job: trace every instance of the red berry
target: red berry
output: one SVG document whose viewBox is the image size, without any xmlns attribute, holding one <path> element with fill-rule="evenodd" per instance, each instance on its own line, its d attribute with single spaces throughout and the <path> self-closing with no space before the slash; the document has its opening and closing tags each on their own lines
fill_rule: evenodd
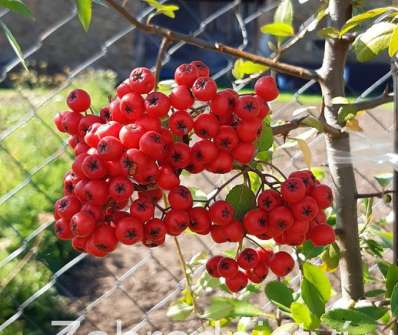
<svg viewBox="0 0 398 335">
<path fill-rule="evenodd" d="M 231 89 L 226 89 L 225 91 L 219 92 L 211 102 L 210 105 L 211 112 L 219 116 L 226 116 L 231 115 L 233 111 L 234 112 L 236 107 L 237 107 L 239 99 L 239 95 L 234 91 Z"/>
<path fill-rule="evenodd" d="M 290 204 L 293 204 L 298 202 L 304 199 L 306 192 L 306 188 L 304 183 L 300 178 L 296 178 L 292 177 L 293 178 L 289 178 L 282 183 L 281 188 L 281 193 L 285 201 L 286 201 Z"/>
<path fill-rule="evenodd" d="M 161 124 L 160 119 L 156 117 L 152 117 L 145 115 L 138 120 L 137 119 L 136 124 L 140 126 L 147 131 L 154 130 L 152 131 L 160 132 L 161 128 Z"/>
<path fill-rule="evenodd" d="M 335 232 L 333 228 L 328 224 L 319 224 L 314 226 L 313 226 L 309 232 L 308 237 L 312 242 L 315 246 L 324 246 L 335 242 Z"/>
<path fill-rule="evenodd" d="M 96 133 L 97 135 L 100 139 L 107 136 L 112 136 L 116 138 L 119 138 L 119 133 L 122 126 L 119 122 L 114 121 L 110 121 L 105 124 L 102 125 L 98 128 Z"/>
<path fill-rule="evenodd" d="M 122 201 L 127 199 L 132 195 L 133 189 L 133 185 L 129 179 L 124 177 L 116 177 L 111 180 L 109 184 L 109 194 L 113 199 Z"/>
<path fill-rule="evenodd" d="M 205 208 L 201 207 L 196 207 L 189 210 L 190 219 L 189 228 L 196 233 L 205 235 L 209 233 L 210 232 L 210 228 L 211 222 L 208 211 Z"/>
<path fill-rule="evenodd" d="M 269 105 L 268 104 L 266 100 L 257 95 L 255 96 L 258 101 L 259 109 L 259 113 L 258 117 L 262 120 L 267 116 L 270 111 Z"/>
<path fill-rule="evenodd" d="M 61 126 L 64 131 L 71 135 L 77 135 L 79 130 L 79 124 L 81 120 L 82 116 L 78 113 L 70 112 L 64 112 L 62 115 L 62 126 Z"/>
<path fill-rule="evenodd" d="M 86 203 L 82 206 L 81 211 L 82 212 L 86 212 L 90 214 L 95 220 L 96 222 L 105 220 L 104 219 L 104 213 L 103 209 L 99 206 L 97 206 L 87 203 Z"/>
<path fill-rule="evenodd" d="M 105 224 L 103 224 L 97 228 L 92 236 L 93 242 L 96 248 L 104 252 L 108 253 L 113 251 L 117 248 L 118 240 L 115 235 L 115 229 Z"/>
<path fill-rule="evenodd" d="M 297 178 L 301 179 L 306 187 L 307 193 L 308 195 L 311 192 L 315 184 L 315 180 L 316 180 L 311 171 L 307 170 L 302 170 L 304 171 L 296 171 L 290 174 L 289 177 Z"/>
<path fill-rule="evenodd" d="M 194 101 L 194 99 L 189 89 L 185 86 L 179 85 L 173 89 L 169 97 L 172 106 L 178 110 L 185 110 L 189 108 L 193 105 Z"/>
<path fill-rule="evenodd" d="M 256 149 L 254 144 L 252 143 L 238 143 L 238 144 L 235 148 L 232 153 L 233 159 L 242 164 L 247 164 L 253 159 L 255 152 Z"/>
<path fill-rule="evenodd" d="M 129 148 L 138 148 L 140 139 L 145 132 L 145 130 L 140 126 L 134 123 L 123 126 L 121 129 L 119 135 L 120 140 L 124 147 Z"/>
<path fill-rule="evenodd" d="M 122 243 L 127 245 L 131 245 L 136 243 L 142 241 L 144 236 L 144 227 L 142 223 L 138 219 L 131 217 L 127 217 L 121 219 L 117 224 L 115 231 L 115 235 L 118 241 Z"/>
<path fill-rule="evenodd" d="M 124 117 L 126 119 L 130 122 L 132 122 L 136 121 L 142 117 L 145 111 L 145 106 L 144 101 L 140 94 L 136 93 L 129 93 L 123 96 L 123 97 L 120 101 L 120 110 Z"/>
<path fill-rule="evenodd" d="M 216 95 L 217 91 L 217 87 L 216 82 L 212 79 L 208 77 L 198 77 L 194 83 L 192 87 L 192 92 L 196 99 L 200 100 L 201 101 L 208 101 L 213 99 Z"/>
<path fill-rule="evenodd" d="M 178 210 L 187 210 L 191 208 L 192 208 L 193 201 L 191 193 L 189 189 L 184 186 L 180 185 L 170 191 L 168 195 L 168 200 L 172 208 Z"/>
<path fill-rule="evenodd" d="M 84 189 L 86 196 L 87 202 L 94 205 L 99 206 L 103 205 L 107 202 L 108 198 L 108 185 L 105 181 L 101 180 L 91 180 L 85 184 Z"/>
<path fill-rule="evenodd" d="M 254 235 L 260 235 L 267 232 L 268 230 L 268 218 L 266 214 L 266 213 L 259 209 L 252 209 L 246 213 L 243 219 L 243 224 L 245 229 L 249 234 Z"/>
<path fill-rule="evenodd" d="M 333 195 L 332 191 L 329 186 L 322 184 L 317 184 L 319 185 L 315 185 L 310 195 L 314 198 L 318 205 L 320 209 L 324 209 L 332 206 L 333 200 Z"/>
<path fill-rule="evenodd" d="M 248 280 L 246 274 L 240 271 L 239 271 L 235 277 L 229 278 L 226 279 L 226 285 L 231 292 L 237 292 L 243 289 L 247 286 Z"/>
<path fill-rule="evenodd" d="M 91 102 L 89 94 L 85 91 L 81 89 L 76 89 L 71 92 L 70 93 L 67 98 L 67 105 L 75 112 L 80 113 L 86 111 L 90 106 Z"/>
<path fill-rule="evenodd" d="M 69 220 L 75 213 L 79 212 L 80 208 L 81 208 L 81 204 L 77 197 L 76 197 L 72 195 L 68 195 L 59 199 L 55 202 L 54 209 L 56 215 L 67 220 Z"/>
<path fill-rule="evenodd" d="M 98 128 L 101 126 L 101 123 L 95 123 L 93 124 L 92 124 L 86 133 L 84 137 L 84 142 L 89 146 L 93 148 L 96 148 L 100 139 L 97 133 Z"/>
<path fill-rule="evenodd" d="M 264 280 L 267 276 L 269 271 L 267 266 L 264 264 L 258 264 L 256 267 L 245 271 L 248 278 L 251 282 L 259 284 L 260 283 L 264 281 Z"/>
<path fill-rule="evenodd" d="M 291 206 L 291 209 L 296 220 L 301 221 L 311 221 L 315 218 L 319 211 L 319 208 L 316 201 L 312 197 L 308 196 L 306 196 L 303 200 Z"/>
<path fill-rule="evenodd" d="M 191 87 L 198 76 L 198 70 L 196 66 L 191 64 L 181 64 L 181 65 L 177 67 L 175 71 L 174 78 L 177 84 L 179 85 L 183 85 L 189 87 Z"/>
<path fill-rule="evenodd" d="M 217 156 L 219 151 L 214 143 L 208 140 L 203 140 L 196 142 L 191 148 L 191 158 L 193 163 L 203 164 L 203 165 L 211 162 L 215 160 Z"/>
<path fill-rule="evenodd" d="M 201 137 L 202 138 L 206 138 L 206 139 L 215 137 L 218 133 L 219 129 L 219 123 L 217 119 L 214 115 L 215 114 L 207 113 L 203 113 L 205 114 L 201 114 L 195 119 L 194 124 L 194 130 L 197 136 Z"/>
<path fill-rule="evenodd" d="M 191 153 L 190 149 L 188 145 L 182 142 L 175 142 L 177 143 L 173 143 L 170 149 L 169 154 L 169 158 L 168 160 L 173 167 L 181 169 L 186 167 L 190 164 L 191 160 Z"/>
<path fill-rule="evenodd" d="M 69 221 L 66 220 L 62 218 L 55 222 L 54 227 L 55 233 L 58 239 L 63 240 L 70 240 L 73 238 L 73 234 L 71 230 Z"/>
<path fill-rule="evenodd" d="M 254 96 L 248 95 L 243 95 L 245 96 L 240 96 L 237 108 L 236 109 L 236 114 L 241 118 L 245 120 L 252 119 L 256 118 L 258 116 L 260 107 L 259 109 L 258 101 Z"/>
<path fill-rule="evenodd" d="M 70 223 L 71 230 L 74 236 L 81 237 L 86 237 L 92 234 L 96 228 L 96 224 L 93 216 L 86 212 L 78 212 L 72 216 Z"/>
<path fill-rule="evenodd" d="M 229 242 L 241 242 L 245 234 L 245 231 L 241 222 L 237 220 L 233 220 L 231 223 L 225 226 L 225 234 Z"/>
<path fill-rule="evenodd" d="M 212 225 L 210 228 L 210 235 L 214 242 L 219 243 L 224 243 L 228 241 L 228 237 L 225 232 L 225 227 L 227 226 Z"/>
<path fill-rule="evenodd" d="M 163 192 L 159 188 L 155 188 L 157 189 L 154 189 L 146 191 L 142 191 L 138 193 L 139 198 L 142 198 L 148 200 L 154 204 L 156 204 L 161 198 L 162 200 Z"/>
<path fill-rule="evenodd" d="M 122 155 L 123 151 L 123 146 L 121 142 L 116 138 L 111 136 L 107 136 L 103 138 L 98 142 L 97 149 L 99 157 L 103 160 L 110 161 L 115 161 L 120 159 Z"/>
<path fill-rule="evenodd" d="M 155 83 L 155 78 L 152 72 L 147 68 L 144 67 L 140 67 L 135 69 L 130 73 L 129 80 L 130 86 L 132 91 L 140 94 L 147 93 L 148 93 L 153 90 Z"/>
<path fill-rule="evenodd" d="M 251 248 L 246 248 L 241 252 L 240 252 L 237 258 L 237 261 L 240 267 L 246 270 L 252 269 L 256 267 L 259 264 L 260 258 L 258 255 L 256 250 Z"/>
<path fill-rule="evenodd" d="M 164 94 L 160 92 L 153 92 L 149 94 L 148 94 L 146 98 L 145 99 L 145 108 L 149 116 L 154 117 L 161 117 L 166 116 L 170 108 L 170 101 L 168 97 Z"/>
<path fill-rule="evenodd" d="M 100 179 L 104 178 L 107 174 L 107 171 L 105 163 L 101 160 L 99 155 L 89 155 L 84 158 L 84 159 L 81 165 L 81 169 L 85 176 L 90 179 Z"/>
<path fill-rule="evenodd" d="M 233 127 L 224 125 L 219 128 L 219 132 L 215 138 L 215 143 L 219 149 L 225 150 L 230 152 L 235 149 L 239 142 L 239 139 L 236 132 Z"/>
<path fill-rule="evenodd" d="M 279 93 L 276 83 L 273 77 L 269 76 L 262 76 L 256 81 L 255 86 L 255 90 L 256 94 L 262 98 L 267 101 L 270 101 L 275 99 L 278 97 Z"/>
<path fill-rule="evenodd" d="M 147 131 L 141 138 L 139 141 L 139 147 L 142 152 L 153 159 L 160 160 L 165 157 L 167 147 L 165 142 L 162 136 L 158 132 L 154 131 Z"/>
<path fill-rule="evenodd" d="M 155 242 L 159 241 L 163 241 L 165 239 L 166 231 L 166 227 L 162 221 L 159 219 L 155 218 L 150 220 L 145 224 L 144 228 L 144 232 L 145 240 Z"/>
<path fill-rule="evenodd" d="M 245 120 L 240 120 L 236 128 L 236 131 L 241 142 L 252 142 L 256 140 L 259 131 L 261 127 L 261 122 L 259 122 L 257 118 L 253 118 L 255 119 Z"/>
<path fill-rule="evenodd" d="M 291 272 L 294 267 L 294 260 L 291 256 L 291 255 L 286 252 L 282 251 L 275 253 L 270 262 L 270 268 L 273 273 L 279 277 L 281 277 L 285 276 L 289 273 Z"/>
<path fill-rule="evenodd" d="M 234 215 L 234 209 L 228 202 L 221 200 L 217 200 L 219 201 L 216 201 L 210 206 L 209 211 L 210 218 L 213 223 L 221 226 L 229 224 L 232 220 Z"/>
<path fill-rule="evenodd" d="M 271 211 L 275 208 L 281 205 L 282 205 L 283 201 L 279 192 L 270 189 L 264 191 L 259 194 L 257 201 L 258 207 L 267 212 Z"/>
<path fill-rule="evenodd" d="M 101 118 L 95 115 L 88 115 L 81 118 L 78 127 L 78 134 L 80 138 L 84 138 L 84 137 L 89 130 L 92 125 L 95 124 L 101 124 Z"/>
<path fill-rule="evenodd" d="M 188 227 L 190 218 L 188 212 L 183 210 L 179 210 L 171 209 L 166 215 L 164 219 L 164 223 L 166 227 L 167 231 L 167 234 L 174 236 L 178 236 L 179 235 Z"/>
<path fill-rule="evenodd" d="M 100 117 L 103 122 L 107 122 L 111 121 L 111 113 L 109 107 L 105 107 L 100 110 Z"/>
<path fill-rule="evenodd" d="M 130 213 L 133 217 L 137 218 L 143 222 L 147 221 L 152 218 L 153 218 L 154 214 L 154 207 L 153 203 L 148 200 L 143 198 L 136 199 L 138 200 L 133 201 L 130 207 Z"/>
<path fill-rule="evenodd" d="M 121 109 L 121 102 L 119 98 L 117 98 L 110 102 L 109 107 L 110 112 L 111 116 L 111 120 L 124 124 L 129 122 L 127 111 Z"/>
<path fill-rule="evenodd" d="M 259 256 L 260 260 L 260 264 L 264 264 L 268 267 L 269 267 L 270 261 L 272 258 L 274 254 L 272 250 L 270 249 L 261 248 L 257 248 L 256 250 Z"/>
<path fill-rule="evenodd" d="M 81 252 L 85 252 L 86 244 L 87 244 L 88 238 L 84 238 L 74 237 L 72 240 L 72 246 L 76 251 Z"/>
<path fill-rule="evenodd" d="M 53 120 L 54 120 L 54 124 L 55 124 L 57 129 L 61 132 L 65 132 L 66 130 L 64 129 L 63 122 L 63 117 L 65 113 L 69 113 L 67 112 L 60 112 L 56 114 Z"/>
<path fill-rule="evenodd" d="M 168 167 L 160 167 L 159 170 L 156 181 L 160 188 L 164 189 L 165 190 L 170 190 L 176 187 L 180 184 L 180 181 L 178 177 L 172 169 Z"/>
<path fill-rule="evenodd" d="M 238 263 L 234 260 L 230 258 L 226 257 L 224 257 L 219 261 L 218 266 L 218 272 L 222 277 L 227 278 L 231 278 L 237 275 L 237 274 L 239 270 Z"/>
<path fill-rule="evenodd" d="M 206 166 L 207 170 L 214 173 L 218 173 L 223 174 L 227 173 L 231 171 L 233 167 L 233 160 L 232 155 L 228 152 L 224 150 L 220 150 L 219 149 L 217 158 L 211 162 L 211 163 Z"/>
<path fill-rule="evenodd" d="M 98 248 L 94 243 L 94 241 L 92 235 L 89 239 L 88 237 L 85 247 L 85 251 L 89 254 L 96 257 L 105 257 L 108 253 Z"/>
<path fill-rule="evenodd" d="M 129 83 L 129 79 L 127 79 L 125 80 L 117 86 L 116 90 L 116 94 L 118 98 L 122 98 L 125 95 L 131 92 L 131 88 Z"/>
<path fill-rule="evenodd" d="M 218 270 L 218 267 L 219 263 L 223 257 L 224 256 L 213 256 L 207 261 L 206 265 L 206 269 L 210 276 L 217 278 L 221 277 L 221 275 Z"/>
<path fill-rule="evenodd" d="M 184 111 L 176 111 L 170 116 L 169 121 L 169 127 L 173 134 L 177 135 L 178 136 L 182 136 L 186 135 L 192 130 L 194 123 L 192 118 L 189 113 L 188 113 Z"/>
<path fill-rule="evenodd" d="M 327 223 L 327 219 L 325 213 L 324 214 L 323 210 L 319 210 L 318 214 L 317 215 L 314 219 L 313 222 L 319 224 L 323 223 Z"/>
<path fill-rule="evenodd" d="M 210 75 L 210 71 L 207 65 L 206 65 L 201 61 L 192 61 L 190 64 L 197 68 L 198 76 L 203 77 L 209 77 Z"/>
<path fill-rule="evenodd" d="M 269 227 L 268 232 L 271 237 L 275 237 L 280 235 L 291 226 L 293 225 L 294 221 L 294 219 L 292 213 L 289 208 L 283 206 L 279 206 L 271 211 L 269 214 Z"/>
</svg>

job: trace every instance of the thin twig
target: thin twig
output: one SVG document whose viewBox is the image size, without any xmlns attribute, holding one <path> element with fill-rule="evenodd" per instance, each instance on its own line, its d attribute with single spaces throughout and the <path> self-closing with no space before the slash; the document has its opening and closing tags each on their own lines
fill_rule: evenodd
<svg viewBox="0 0 398 335">
<path fill-rule="evenodd" d="M 385 191 L 369 193 L 359 194 L 356 195 L 357 200 L 358 199 L 365 198 L 369 198 L 374 197 L 381 198 L 385 195 L 388 194 L 392 194 L 396 192 L 393 190 L 385 190 Z"/>
<path fill-rule="evenodd" d="M 158 88 L 158 86 L 162 64 L 165 54 L 169 45 L 169 41 L 167 37 L 164 37 L 161 42 L 158 53 L 156 62 L 155 73 L 156 85 L 155 90 L 159 89 Z"/>
</svg>

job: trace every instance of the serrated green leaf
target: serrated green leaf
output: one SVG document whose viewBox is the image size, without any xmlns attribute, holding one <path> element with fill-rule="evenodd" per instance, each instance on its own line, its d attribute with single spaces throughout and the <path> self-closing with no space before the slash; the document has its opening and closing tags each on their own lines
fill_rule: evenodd
<svg viewBox="0 0 398 335">
<path fill-rule="evenodd" d="M 357 335 L 368 334 L 373 333 L 376 329 L 376 321 L 365 314 L 357 311 L 346 309 L 336 309 L 328 312 L 321 317 L 321 321 L 326 325 L 340 332 L 347 332 L 348 334 Z"/>
<path fill-rule="evenodd" d="M 308 280 L 320 293 L 325 303 L 329 300 L 332 292 L 332 287 L 328 278 L 324 271 L 318 266 L 314 265 L 310 263 L 303 263 L 303 272 L 304 278 Z"/>
<path fill-rule="evenodd" d="M 273 139 L 272 128 L 269 126 L 264 125 L 261 133 L 257 141 L 257 150 L 260 152 L 269 150 L 272 147 L 273 143 Z"/>
<path fill-rule="evenodd" d="M 374 176 L 375 179 L 382 188 L 384 188 L 391 184 L 393 178 L 393 174 L 391 173 L 383 173 L 385 174 L 381 174 Z"/>
<path fill-rule="evenodd" d="M 13 49 L 18 58 L 22 64 L 26 71 L 28 71 L 28 69 L 23 56 L 20 46 L 12 33 L 5 24 L 1 21 L 0 20 L 0 24 L 2 28 L 6 38 L 9 43 Z"/>
<path fill-rule="evenodd" d="M 309 330 L 313 330 L 319 327 L 320 323 L 320 319 L 313 314 L 311 312 L 308 307 L 304 304 L 303 303 L 293 302 L 290 308 L 292 317 L 296 323 L 303 327 L 304 329 Z"/>
<path fill-rule="evenodd" d="M 256 199 L 255 195 L 251 189 L 247 186 L 243 184 L 237 185 L 233 187 L 226 197 L 226 201 L 231 204 L 235 211 L 235 218 L 241 220 L 247 211 L 256 207 Z"/>
<path fill-rule="evenodd" d="M 167 311 L 167 316 L 173 320 L 176 321 L 181 321 L 185 320 L 192 314 L 193 310 L 193 306 L 183 302 L 179 302 L 170 306 Z"/>
<path fill-rule="evenodd" d="M 294 34 L 294 29 L 292 25 L 286 23 L 280 22 L 274 22 L 272 23 L 266 24 L 262 26 L 260 30 L 261 30 L 262 33 L 272 35 L 278 37 L 286 37 L 293 36 Z"/>
<path fill-rule="evenodd" d="M 293 291 L 289 288 L 283 283 L 275 280 L 268 283 L 265 287 L 265 293 L 269 300 L 278 307 L 285 311 L 289 311 L 290 306 L 293 301 Z"/>
<path fill-rule="evenodd" d="M 395 56 L 398 51 L 398 26 L 396 26 L 392 33 L 391 38 L 389 44 L 388 53 L 390 57 L 391 57 Z"/>
<path fill-rule="evenodd" d="M 398 282 L 398 266 L 391 264 L 388 269 L 386 276 L 386 295 L 388 298 L 391 297 L 392 292 L 395 286 Z"/>
<path fill-rule="evenodd" d="M 92 0 L 75 0 L 76 5 L 78 13 L 79 19 L 85 31 L 88 31 L 91 22 L 92 14 Z"/>
<path fill-rule="evenodd" d="M 321 316 L 325 311 L 325 302 L 322 296 L 316 287 L 306 279 L 305 278 L 302 280 L 301 287 L 301 296 L 305 303 L 311 311 L 313 313 L 318 317 L 322 317 Z"/>
<path fill-rule="evenodd" d="M 374 24 L 367 30 L 356 38 L 353 44 L 353 49 L 357 57 L 358 61 L 363 62 L 369 61 L 378 55 L 384 50 L 388 48 L 391 37 L 396 25 L 392 23 L 388 22 L 381 22 Z"/>
<path fill-rule="evenodd" d="M 393 289 L 392 292 L 390 301 L 391 307 L 391 311 L 393 316 L 396 317 L 398 316 L 398 284 L 396 284 Z"/>
<path fill-rule="evenodd" d="M 286 23 L 290 25 L 291 25 L 293 21 L 293 6 L 291 0 L 282 0 L 276 10 L 274 14 L 274 22 L 279 22 Z"/>
<path fill-rule="evenodd" d="M 381 7 L 383 8 L 378 8 L 372 9 L 368 11 L 357 15 L 348 20 L 341 29 L 340 32 L 340 36 L 344 35 L 345 34 L 357 26 L 362 23 L 378 16 L 388 11 L 397 11 L 397 8 L 393 7 Z"/>
<path fill-rule="evenodd" d="M 235 79 L 242 79 L 246 75 L 261 73 L 267 70 L 268 68 L 267 66 L 250 61 L 245 60 L 241 59 L 237 59 L 234 64 L 234 66 L 232 70 L 232 73 Z"/>
<path fill-rule="evenodd" d="M 32 13 L 30 9 L 23 1 L 19 0 L 0 0 L 0 7 L 3 7 L 24 16 L 31 17 Z"/>
</svg>

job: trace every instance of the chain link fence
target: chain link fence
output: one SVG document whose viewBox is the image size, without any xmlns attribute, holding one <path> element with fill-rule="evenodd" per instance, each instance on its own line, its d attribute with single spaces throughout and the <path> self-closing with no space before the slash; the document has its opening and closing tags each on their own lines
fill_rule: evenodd
<svg viewBox="0 0 398 335">
<path fill-rule="evenodd" d="M 1 122 L 0 131 L 0 192 L 0 301 L 8 302 L 7 311 L 1 312 L 0 333 L 11 334 L 67 334 L 70 328 L 59 322 L 57 327 L 51 327 L 51 320 L 43 320 L 40 315 L 48 315 L 52 309 L 61 308 L 60 319 L 80 322 L 79 335 L 99 329 L 111 333 L 118 330 L 139 332 L 160 330 L 164 332 L 178 329 L 192 332 L 201 328 L 198 320 L 174 323 L 165 316 L 168 305 L 184 290 L 184 281 L 171 239 L 163 248 L 149 249 L 142 247 L 121 248 L 104 260 L 96 260 L 84 254 L 76 255 L 52 236 L 52 204 L 61 191 L 62 176 L 71 162 L 71 156 L 66 147 L 66 140 L 55 131 L 51 119 L 61 108 L 65 108 L 63 99 L 67 91 L 78 86 L 89 69 L 102 63 L 112 48 L 123 39 L 130 38 L 132 42 L 138 33 L 135 28 L 127 25 L 103 41 L 97 51 L 70 70 L 59 86 L 46 90 L 31 90 L 19 87 L 4 91 L 0 109 Z M 252 48 L 248 29 L 258 28 L 260 20 L 266 15 L 271 15 L 280 1 L 267 1 L 242 8 L 244 1 L 221 1 L 219 8 L 207 17 L 192 15 L 192 26 L 198 27 L 190 34 L 212 40 L 206 29 L 218 20 L 233 19 L 241 36 L 240 49 Z M 77 18 L 76 8 L 71 7 L 70 12 L 56 20 L 37 36 L 37 43 L 24 47 L 23 52 L 27 60 L 35 59 L 50 40 L 64 38 L 63 43 L 68 43 L 68 24 Z M 320 102 L 314 102 L 315 108 L 307 109 L 308 102 L 303 96 L 317 84 L 313 80 L 305 84 L 285 101 L 272 103 L 273 120 L 289 120 L 301 108 L 316 114 L 320 111 Z M 383 107 L 362 116 L 363 138 L 375 136 L 389 138 L 393 116 L 392 111 Z M 378 166 L 365 161 L 354 165 L 360 193 L 379 191 L 371 175 L 391 170 L 389 166 Z M 301 151 L 294 147 L 277 149 L 274 159 L 276 165 L 287 171 L 305 167 Z M 209 239 L 186 233 L 180 241 L 188 259 L 203 250 L 211 253 L 219 248 Z M 307 140 L 312 152 L 314 165 L 327 167 L 324 146 L 324 138 L 311 130 L 306 132 Z M 184 184 L 194 184 L 208 194 L 227 177 L 205 173 L 193 178 L 186 177 Z M 5 64 L 0 76 L 3 83 L 21 70 L 19 60 L 15 58 Z M 221 81 L 229 81 L 234 59 L 222 55 L 225 64 L 212 76 Z M 392 75 L 390 70 L 360 95 L 362 99 L 385 87 Z M 172 61 L 176 54 L 188 47 L 182 42 L 173 45 L 166 53 L 164 65 Z M 140 8 L 139 20 L 144 20 L 152 13 L 152 8 Z M 389 210 L 380 198 L 376 205 L 382 214 Z M 27 275 L 34 277 L 28 281 L 29 290 L 19 291 Z M 191 4 L 187 1 L 173 1 L 188 9 Z M 203 272 L 203 266 L 197 266 L 193 275 L 198 276 Z M 2 11 L 0 17 L 5 20 L 11 13 Z M 158 45 L 160 41 L 148 36 L 151 43 Z M 17 109 L 7 108 L 18 100 Z M 265 301 L 261 301 L 267 309 L 273 308 Z M 40 204 L 38 211 L 30 201 Z M 277 144 L 282 145 L 284 140 L 277 138 Z M 25 134 L 35 134 L 34 140 Z M 304 20 L 301 30 L 309 22 Z M 369 271 L 378 271 L 373 266 Z M 33 214 L 22 218 L 27 213 Z"/>
</svg>

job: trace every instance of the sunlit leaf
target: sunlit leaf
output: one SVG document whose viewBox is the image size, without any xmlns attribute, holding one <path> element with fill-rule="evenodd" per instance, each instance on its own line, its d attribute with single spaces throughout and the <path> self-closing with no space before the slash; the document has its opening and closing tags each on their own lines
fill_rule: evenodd
<svg viewBox="0 0 398 335">
<path fill-rule="evenodd" d="M 321 317 L 322 322 L 326 325 L 340 332 L 346 332 L 353 335 L 372 334 L 376 329 L 376 321 L 365 314 L 358 311 L 351 310 L 347 309 L 336 309 L 328 312 Z"/>
<path fill-rule="evenodd" d="M 284 283 L 277 281 L 270 281 L 265 287 L 265 293 L 269 300 L 277 306 L 282 309 L 288 311 L 293 301 L 293 299 L 292 290 L 285 285 Z"/>
<path fill-rule="evenodd" d="M 28 71 L 28 69 L 23 56 L 20 46 L 12 33 L 5 24 L 1 21 L 0 20 L 0 24 L 2 28 L 6 38 L 25 69 L 26 70 Z"/>
<path fill-rule="evenodd" d="M 276 10 L 274 16 L 274 22 L 278 22 L 287 23 L 287 24 L 292 25 L 293 19 L 293 6 L 291 0 L 282 0 Z"/>
<path fill-rule="evenodd" d="M 393 316 L 396 317 L 398 316 L 398 284 L 396 284 L 393 289 L 390 301 L 391 305 L 391 311 Z"/>
<path fill-rule="evenodd" d="M 288 37 L 294 35 L 294 29 L 292 25 L 286 23 L 280 22 L 276 22 L 272 23 L 266 24 L 261 27 L 261 31 L 262 33 L 272 35 L 278 37 Z"/>
<path fill-rule="evenodd" d="M 3 7 L 24 16 L 31 17 L 32 13 L 29 7 L 21 0 L 0 0 L 0 7 Z"/>
<path fill-rule="evenodd" d="M 192 314 L 193 310 L 193 306 L 183 302 L 179 302 L 177 303 L 172 305 L 168 308 L 167 312 L 167 316 L 173 320 L 176 321 L 180 321 L 185 320 Z"/>
<path fill-rule="evenodd" d="M 147 3 L 157 11 L 157 13 L 166 15 L 167 16 L 171 18 L 175 18 L 175 13 L 178 9 L 179 11 L 179 6 L 174 4 L 163 4 L 156 0 L 143 0 Z"/>
<path fill-rule="evenodd" d="M 308 168 L 311 168 L 312 164 L 312 155 L 311 150 L 308 144 L 305 140 L 298 138 L 290 138 L 293 139 L 297 142 L 297 144 L 303 155 L 303 159 Z"/>
<path fill-rule="evenodd" d="M 389 47 L 388 52 L 390 57 L 391 57 L 395 56 L 398 51 L 398 26 L 396 26 L 392 33 L 391 38 L 389 43 Z"/>
<path fill-rule="evenodd" d="M 255 195 L 251 189 L 247 186 L 243 184 L 237 185 L 233 187 L 226 197 L 226 201 L 230 203 L 235 210 L 235 218 L 242 219 L 246 212 L 252 209 L 256 206 L 256 199 Z"/>
<path fill-rule="evenodd" d="M 85 31 L 88 31 L 91 22 L 92 14 L 92 0 L 75 0 L 76 5 L 78 13 L 79 19 Z"/>
<path fill-rule="evenodd" d="M 292 317 L 296 323 L 303 327 L 304 329 L 311 330 L 318 328 L 320 324 L 320 319 L 313 314 L 306 305 L 302 303 L 295 302 L 293 303 L 292 303 L 290 308 L 292 316 Z"/>
<path fill-rule="evenodd" d="M 390 297 L 395 286 L 398 282 L 398 266 L 393 264 L 391 264 L 388 269 L 386 276 L 386 290 L 387 288 L 386 296 L 389 297 Z"/>
<path fill-rule="evenodd" d="M 383 173 L 385 174 L 381 174 L 374 176 L 375 179 L 382 188 L 386 188 L 387 186 L 391 184 L 393 178 L 393 174 L 391 173 Z"/>
<path fill-rule="evenodd" d="M 259 64 L 254 62 L 241 59 L 239 59 L 235 61 L 233 69 L 232 68 L 232 73 L 235 79 L 240 79 L 244 78 L 244 76 L 258 73 L 262 73 L 268 69 L 265 65 Z"/>
</svg>

